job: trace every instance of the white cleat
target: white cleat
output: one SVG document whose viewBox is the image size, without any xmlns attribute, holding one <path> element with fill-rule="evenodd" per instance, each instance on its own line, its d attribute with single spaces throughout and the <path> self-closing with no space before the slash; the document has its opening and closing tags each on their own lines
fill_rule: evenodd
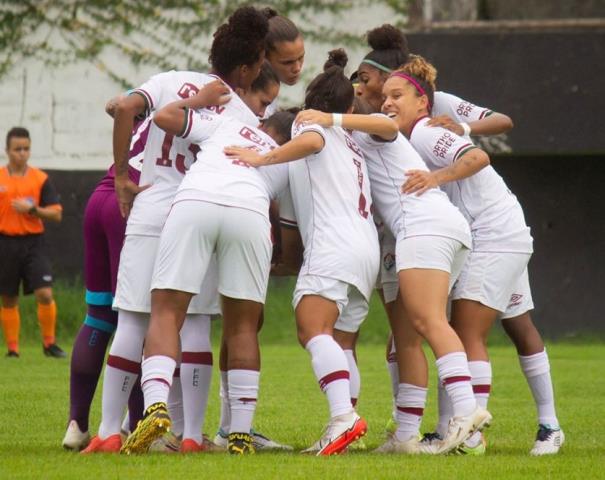
<svg viewBox="0 0 605 480">
<path fill-rule="evenodd" d="M 488 411 L 478 405 L 475 410 L 469 415 L 465 416 L 452 417 L 449 422 L 447 432 L 442 440 L 429 447 L 422 448 L 422 453 L 435 454 L 445 454 L 450 452 L 458 447 L 475 432 L 481 430 L 490 424 L 492 417 Z"/>
<path fill-rule="evenodd" d="M 79 427 L 76 420 L 70 420 L 63 440 L 62 444 L 64 448 L 70 450 L 79 451 L 85 448 L 89 444 L 90 440 L 90 436 L 88 431 L 84 432 L 80 431 Z"/>
<path fill-rule="evenodd" d="M 395 435 L 392 435 L 386 442 L 376 449 L 375 448 L 374 453 L 386 454 L 390 453 L 413 454 L 417 454 L 421 453 L 420 448 L 420 442 L 418 437 L 413 437 L 405 441 L 401 441 L 397 439 Z"/>
<path fill-rule="evenodd" d="M 181 445 L 181 439 L 174 434 L 175 433 L 169 431 L 159 438 L 155 440 L 151 444 L 149 448 L 149 452 L 166 453 L 179 453 Z"/>
<path fill-rule="evenodd" d="M 565 438 L 564 432 L 560 428 L 556 429 L 550 428 L 550 426 L 540 424 L 539 428 L 534 446 L 530 452 L 530 455 L 535 456 L 550 455 L 557 454 L 564 442 Z"/>
</svg>

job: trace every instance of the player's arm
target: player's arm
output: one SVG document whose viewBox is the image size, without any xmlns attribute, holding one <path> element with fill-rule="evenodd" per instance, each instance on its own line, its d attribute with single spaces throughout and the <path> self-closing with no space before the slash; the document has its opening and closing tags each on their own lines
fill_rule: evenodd
<svg viewBox="0 0 605 480">
<path fill-rule="evenodd" d="M 334 122 L 340 118 L 340 126 L 346 129 L 361 131 L 388 141 L 394 140 L 398 134 L 398 128 L 396 123 L 391 119 L 386 116 L 382 115 L 344 114 L 332 114 L 310 109 L 299 112 L 295 120 L 296 124 L 305 123 L 312 123 L 317 124 L 323 127 L 330 127 L 334 126 Z"/>
<path fill-rule="evenodd" d="M 325 144 L 324 137 L 316 131 L 309 130 L 303 132 L 281 146 L 265 154 L 261 154 L 254 150 L 246 148 L 234 146 L 224 148 L 225 154 L 229 157 L 243 161 L 253 166 L 260 166 L 283 163 L 297 160 L 316 153 L 322 150 Z"/>
<path fill-rule="evenodd" d="M 115 189 L 118 200 L 121 213 L 124 218 L 128 217 L 135 195 L 144 189 L 130 180 L 128 174 L 128 165 L 130 144 L 136 116 L 143 115 L 147 108 L 147 105 L 144 97 L 138 94 L 132 94 L 125 97 L 119 97 L 115 102 L 113 110 L 114 114 L 113 141 L 113 151 L 115 170 Z"/>
<path fill-rule="evenodd" d="M 466 122 L 470 130 L 468 135 L 486 136 L 495 135 L 507 132 L 513 128 L 513 123 L 511 118 L 504 114 L 497 112 L 492 112 L 486 116 L 477 120 Z M 440 126 L 449 130 L 459 135 L 465 135 L 466 133 L 463 126 L 463 122 L 459 122 L 449 116 L 444 114 L 432 118 L 428 123 L 429 126 Z"/>
<path fill-rule="evenodd" d="M 450 165 L 434 171 L 430 172 L 419 170 L 409 170 L 406 174 L 406 181 L 402 188 L 403 193 L 409 194 L 414 193 L 420 195 L 431 188 L 439 187 L 444 184 L 469 177 L 473 175 L 490 164 L 489 156 L 482 150 L 476 147 L 470 146 Z"/>
<path fill-rule="evenodd" d="M 165 106 L 156 113 L 153 119 L 157 126 L 168 133 L 180 136 L 185 130 L 187 124 L 186 109 L 191 109 L 195 110 L 214 105 L 222 105 L 226 103 L 230 100 L 230 90 L 222 81 L 219 80 L 208 83 L 193 96 L 186 99 L 175 101 Z"/>
<path fill-rule="evenodd" d="M 49 178 L 46 178 L 41 188 L 40 193 L 39 205 L 37 205 L 29 198 L 16 198 L 11 201 L 12 208 L 19 213 L 36 217 L 46 221 L 59 222 L 62 220 L 62 208 L 59 202 L 59 197 L 54 187 Z"/>
</svg>

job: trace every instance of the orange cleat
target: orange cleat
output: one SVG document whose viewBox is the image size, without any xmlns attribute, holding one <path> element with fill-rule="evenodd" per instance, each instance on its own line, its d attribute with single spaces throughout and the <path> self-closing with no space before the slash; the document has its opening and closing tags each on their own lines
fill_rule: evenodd
<svg viewBox="0 0 605 480">
<path fill-rule="evenodd" d="M 115 434 L 110 436 L 105 439 L 101 439 L 98 435 L 93 437 L 88 445 L 85 449 L 81 451 L 81 454 L 100 453 L 119 453 L 122 445 L 122 440 L 120 434 Z"/>
<path fill-rule="evenodd" d="M 194 439 L 188 438 L 182 440 L 180 450 L 181 453 L 198 453 L 207 450 L 207 447 L 203 443 L 201 444 L 197 443 Z"/>
</svg>

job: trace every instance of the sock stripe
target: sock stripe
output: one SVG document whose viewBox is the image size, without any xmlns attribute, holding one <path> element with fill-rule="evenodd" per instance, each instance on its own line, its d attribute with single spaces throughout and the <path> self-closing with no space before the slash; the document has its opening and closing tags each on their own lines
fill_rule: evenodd
<svg viewBox="0 0 605 480">
<path fill-rule="evenodd" d="M 107 333 L 112 334 L 116 331 L 117 325 L 108 322 L 91 316 L 87 314 L 85 318 L 84 324 L 94 329 L 100 330 Z"/>
<path fill-rule="evenodd" d="M 182 352 L 181 357 L 181 363 L 205 365 L 213 366 L 213 356 L 212 352 Z"/>
<path fill-rule="evenodd" d="M 397 363 L 396 353 L 394 352 L 387 354 L 387 362 L 390 363 Z"/>
<path fill-rule="evenodd" d="M 245 403 L 256 403 L 257 401 L 257 399 L 255 398 L 250 398 L 242 397 L 244 398 L 240 398 L 236 399 L 240 402 Z"/>
<path fill-rule="evenodd" d="M 470 383 L 471 377 L 469 376 L 453 376 L 451 377 L 445 378 L 443 381 L 444 385 L 453 384 L 451 383 L 465 382 L 469 381 Z"/>
<path fill-rule="evenodd" d="M 417 416 L 422 417 L 424 412 L 424 408 L 418 407 L 405 407 L 397 406 L 397 410 L 403 413 L 411 414 Z"/>
<path fill-rule="evenodd" d="M 349 380 L 350 375 L 348 371 L 344 370 L 335 371 L 330 373 L 319 380 L 319 384 L 321 389 L 323 390 L 332 382 L 339 380 Z"/>
<path fill-rule="evenodd" d="M 487 384 L 482 384 L 480 385 L 472 385 L 473 391 L 473 393 L 478 394 L 489 394 L 491 390 L 491 385 Z"/>
<path fill-rule="evenodd" d="M 107 361 L 107 365 L 117 369 L 125 371 L 130 373 L 139 375 L 141 372 L 141 364 L 138 362 L 132 361 L 121 357 L 109 355 Z"/>
<path fill-rule="evenodd" d="M 85 299 L 86 303 L 88 304 L 100 306 L 111 306 L 113 303 L 113 296 L 111 292 L 95 292 L 86 290 Z"/>
</svg>

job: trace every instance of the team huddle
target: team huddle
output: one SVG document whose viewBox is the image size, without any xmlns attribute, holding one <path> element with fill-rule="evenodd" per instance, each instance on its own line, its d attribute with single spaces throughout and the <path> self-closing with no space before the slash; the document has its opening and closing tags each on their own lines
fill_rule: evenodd
<svg viewBox="0 0 605 480">
<path fill-rule="evenodd" d="M 328 402 L 330 419 L 319 439 L 302 453 L 331 456 L 359 446 L 369 427 L 354 409 L 362 385 L 354 350 L 375 289 L 380 295 L 391 326 L 387 363 L 392 382 L 393 406 L 386 439 L 376 453 L 483 455 L 487 446 L 481 430 L 493 420 L 487 409 L 492 377 L 487 347 L 488 331 L 498 318 L 514 343 L 538 411 L 538 433 L 531 455 L 556 454 L 565 439 L 556 416 L 548 355 L 528 312 L 533 308 L 527 268 L 534 245 L 519 202 L 490 164 L 488 155 L 474 145 L 469 135 L 493 135 L 513 128 L 510 118 L 435 89 L 436 69 L 421 57 L 409 53 L 404 34 L 388 24 L 367 32 L 370 50 L 350 79 L 343 74 L 348 58 L 342 49 L 331 51 L 323 71 L 306 87 L 303 109 L 279 110 L 276 99 L 281 84 L 292 85 L 300 81 L 305 46 L 297 26 L 273 10 L 241 7 L 215 32 L 210 54 L 211 72 L 170 71 L 155 75 L 142 85 L 110 101 L 105 109 L 113 118 L 114 165 L 92 195 L 85 213 L 87 316 L 75 342 L 72 360 L 69 424 L 62 445 L 84 453 L 170 451 L 193 452 L 224 450 L 237 455 L 264 449 L 292 450 L 252 429 L 260 378 L 259 333 L 270 274 L 297 276 L 292 302 L 300 345 L 308 351 L 315 376 Z M 224 323 L 219 362 L 221 407 L 219 430 L 213 440 L 202 434 L 213 364 L 210 336 L 211 322 L 219 313 Z M 428 365 L 422 346 L 425 341 L 435 354 L 438 379 L 439 418 L 434 432 L 419 434 L 428 392 Z M 90 439 L 87 417 L 111 335 L 113 339 L 104 372 L 101 422 L 97 435 Z"/>
</svg>

